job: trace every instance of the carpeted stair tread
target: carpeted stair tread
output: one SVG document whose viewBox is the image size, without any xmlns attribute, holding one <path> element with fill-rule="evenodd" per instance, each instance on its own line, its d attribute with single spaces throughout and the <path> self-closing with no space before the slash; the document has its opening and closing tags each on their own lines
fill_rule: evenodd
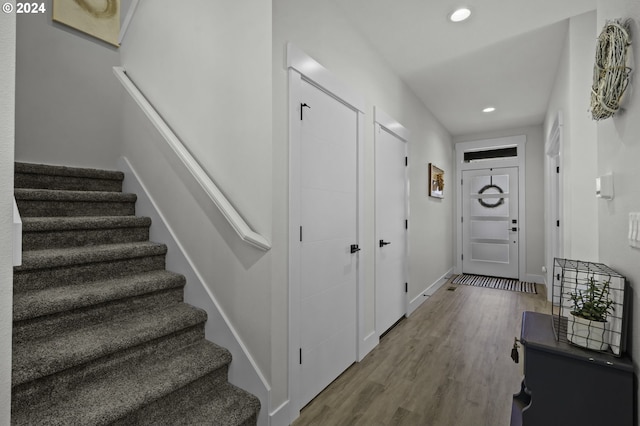
<svg viewBox="0 0 640 426">
<path fill-rule="evenodd" d="M 205 393 L 204 398 L 190 399 L 179 406 L 169 422 L 165 425 L 180 426 L 205 425 L 214 424 L 218 426 L 230 426 L 250 424 L 255 424 L 255 418 L 260 408 L 260 401 L 253 395 L 227 382 L 222 382 L 212 391 Z M 150 424 L 159 425 L 155 422 Z"/>
<path fill-rule="evenodd" d="M 132 243 L 110 244 L 93 246 L 51 249 L 41 250 L 32 250 L 23 252 L 22 261 L 22 265 L 14 267 L 14 272 L 27 271 L 37 269 L 54 268 L 80 264 L 90 263 L 105 262 L 122 259 L 162 255 L 166 254 L 167 250 L 166 245 L 149 242 L 134 242 Z"/>
<path fill-rule="evenodd" d="M 99 169 L 51 165 L 37 164 L 31 163 L 15 162 L 14 168 L 14 172 L 18 173 L 44 175 L 48 175 L 102 179 L 117 180 L 122 181 L 124 178 L 124 173 L 117 171 Z"/>
<path fill-rule="evenodd" d="M 112 216 L 135 215 L 136 194 L 111 191 L 61 190 L 15 188 L 14 194 L 20 215 L 24 217 L 87 216 Z"/>
<path fill-rule="evenodd" d="M 100 358 L 125 349 L 130 348 L 206 321 L 207 315 L 203 310 L 181 303 L 156 311 L 148 311 L 124 316 L 115 320 L 37 340 L 18 343 L 13 346 L 13 357 L 12 382 L 14 386 L 59 372 Z"/>
<path fill-rule="evenodd" d="M 228 351 L 204 339 L 201 342 L 191 345 L 160 360 L 143 360 L 128 369 L 117 371 L 96 381 L 87 381 L 72 391 L 61 396 L 48 399 L 46 403 L 13 413 L 12 420 L 13 425 L 103 425 L 111 423 L 139 409 L 152 402 L 188 385 L 193 381 L 224 367 L 232 360 Z M 207 419 L 204 424 L 216 424 L 214 419 Z"/>
<path fill-rule="evenodd" d="M 119 202 L 135 202 L 137 199 L 137 195 L 133 193 L 127 193 L 108 191 L 83 191 L 61 190 L 38 189 L 26 188 L 14 188 L 14 195 L 17 201 L 23 200 L 42 201 L 65 201 L 78 202 L 82 201 L 101 202 L 108 202 L 112 201 Z"/>
<path fill-rule="evenodd" d="M 14 294 L 13 309 L 13 321 L 21 321 L 92 306 L 108 302 L 172 288 L 182 287 L 186 284 L 184 276 L 164 270 L 160 270 L 109 280 L 104 280 L 87 283 L 61 287 L 56 287 L 18 293 Z"/>
<path fill-rule="evenodd" d="M 23 217 L 23 250 L 35 250 L 119 243 L 142 241 L 148 241 L 151 222 L 149 217 L 127 216 L 92 216 L 70 217 Z"/>
<path fill-rule="evenodd" d="M 147 217 L 135 216 L 87 216 L 85 217 L 27 217 L 22 219 L 23 232 L 37 232 L 54 231 L 77 230 L 104 229 L 151 226 L 151 219 Z"/>
</svg>

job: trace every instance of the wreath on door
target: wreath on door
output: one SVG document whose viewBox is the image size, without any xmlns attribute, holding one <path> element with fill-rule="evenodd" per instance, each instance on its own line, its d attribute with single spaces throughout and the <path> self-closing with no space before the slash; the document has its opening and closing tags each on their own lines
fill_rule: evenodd
<svg viewBox="0 0 640 426">
<path fill-rule="evenodd" d="M 488 208 L 495 208 L 503 204 L 504 204 L 504 198 L 501 197 L 499 200 L 494 203 L 489 203 L 485 202 L 482 198 L 479 198 L 478 201 L 483 207 Z M 486 185 L 479 190 L 478 193 L 480 195 L 484 194 L 485 191 L 489 189 L 493 188 L 497 189 L 500 194 L 504 193 L 501 187 L 492 183 L 487 185 Z"/>
<path fill-rule="evenodd" d="M 615 114 L 620 108 L 620 104 L 630 79 L 631 68 L 627 66 L 628 56 L 628 48 L 631 44 L 630 31 L 630 20 L 623 22 L 619 20 L 607 22 L 598 38 L 596 50 L 591 97 L 590 111 L 594 120 L 600 120 L 608 118 Z"/>
</svg>

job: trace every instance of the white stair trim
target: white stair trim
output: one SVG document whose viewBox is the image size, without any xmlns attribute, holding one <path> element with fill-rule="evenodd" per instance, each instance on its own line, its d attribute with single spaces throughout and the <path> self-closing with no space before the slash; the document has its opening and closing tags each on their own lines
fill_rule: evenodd
<svg viewBox="0 0 640 426">
<path fill-rule="evenodd" d="M 17 207 L 16 201 L 14 196 L 13 201 L 13 243 L 12 247 L 13 253 L 13 266 L 20 266 L 22 263 L 22 223 L 19 211 Z"/>
<path fill-rule="evenodd" d="M 118 162 L 118 169 L 124 172 L 123 192 L 135 193 L 137 197 L 136 208 L 136 215 L 150 217 L 152 221 L 151 230 L 157 239 L 167 246 L 168 250 L 166 257 L 167 269 L 185 276 L 188 285 L 185 289 L 185 302 L 205 310 L 209 316 L 205 326 L 205 338 L 225 348 L 231 352 L 233 360 L 229 367 L 229 382 L 255 395 L 261 402 L 261 408 L 258 419 L 258 426 L 266 426 L 270 424 L 270 418 L 268 414 L 270 403 L 271 388 L 255 361 L 213 294 L 205 284 L 205 280 L 186 253 L 183 247 L 139 177 L 132 165 L 126 157 L 122 157 Z"/>
</svg>

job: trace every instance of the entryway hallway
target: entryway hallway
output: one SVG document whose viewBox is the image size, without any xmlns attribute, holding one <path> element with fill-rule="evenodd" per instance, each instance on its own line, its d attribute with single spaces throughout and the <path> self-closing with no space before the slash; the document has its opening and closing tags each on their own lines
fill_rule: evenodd
<svg viewBox="0 0 640 426">
<path fill-rule="evenodd" d="M 522 311 L 551 312 L 542 286 L 538 286 L 538 295 L 452 284 L 448 282 L 408 318 L 401 322 L 380 340 L 380 344 L 361 362 L 353 365 L 303 409 L 293 426 L 328 425 L 495 426 L 509 424 L 513 394 L 519 390 L 522 377 L 522 363 L 516 364 L 510 359 L 510 351 L 515 337 L 520 335 Z"/>
</svg>

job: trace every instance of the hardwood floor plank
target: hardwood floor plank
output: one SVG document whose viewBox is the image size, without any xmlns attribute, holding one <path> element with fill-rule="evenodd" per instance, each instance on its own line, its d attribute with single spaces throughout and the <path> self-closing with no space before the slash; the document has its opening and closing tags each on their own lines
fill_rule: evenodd
<svg viewBox="0 0 640 426">
<path fill-rule="evenodd" d="M 380 344 L 361 362 L 353 365 L 304 408 L 293 426 L 318 425 L 347 425 L 494 426 L 509 425 L 512 395 L 519 390 L 522 377 L 522 364 L 515 364 L 509 356 L 515 337 L 520 335 L 522 311 L 551 312 L 545 294 L 528 294 L 447 283 L 408 318 L 401 322 L 381 339 Z M 448 287 L 454 287 L 456 291 L 448 291 Z"/>
</svg>

